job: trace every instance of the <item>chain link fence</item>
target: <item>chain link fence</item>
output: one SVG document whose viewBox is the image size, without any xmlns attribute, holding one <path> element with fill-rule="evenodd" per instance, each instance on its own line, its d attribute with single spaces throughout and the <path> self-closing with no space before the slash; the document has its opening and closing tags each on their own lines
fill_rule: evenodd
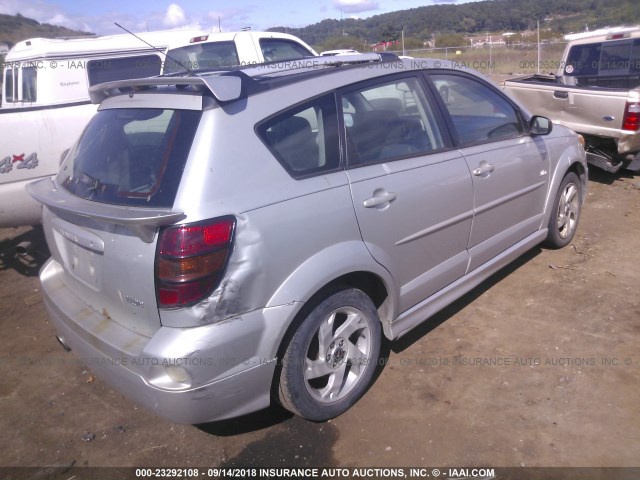
<svg viewBox="0 0 640 480">
<path fill-rule="evenodd" d="M 416 59 L 427 58 L 452 61 L 454 67 L 475 69 L 485 74 L 506 74 L 511 75 L 518 74 L 557 73 L 561 63 L 566 42 L 555 42 L 551 43 L 540 43 L 539 48 L 537 43 L 508 45 L 500 44 L 487 44 L 475 46 L 468 46 L 404 50 L 404 54 Z M 403 51 L 391 50 L 386 52 L 403 55 Z"/>
</svg>

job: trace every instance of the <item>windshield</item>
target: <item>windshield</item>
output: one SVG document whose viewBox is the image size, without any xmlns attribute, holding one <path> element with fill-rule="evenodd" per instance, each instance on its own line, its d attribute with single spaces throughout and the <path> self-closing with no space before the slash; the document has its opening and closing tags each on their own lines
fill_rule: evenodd
<svg viewBox="0 0 640 480">
<path fill-rule="evenodd" d="M 122 205 L 164 207 L 172 206 L 201 113 L 196 111 L 161 109 L 113 109 L 99 111 L 89 123 L 80 139 L 67 156 L 57 177 L 59 184 L 76 196 L 94 201 Z"/>
</svg>

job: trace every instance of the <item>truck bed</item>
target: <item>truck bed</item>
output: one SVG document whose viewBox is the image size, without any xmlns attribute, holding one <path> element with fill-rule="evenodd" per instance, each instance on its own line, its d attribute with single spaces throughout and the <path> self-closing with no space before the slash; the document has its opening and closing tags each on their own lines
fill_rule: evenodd
<svg viewBox="0 0 640 480">
<path fill-rule="evenodd" d="M 503 89 L 524 105 L 531 113 L 547 116 L 555 123 L 564 125 L 581 134 L 613 139 L 617 147 L 617 154 L 623 155 L 640 151 L 640 132 L 632 132 L 622 129 L 622 123 L 628 102 L 640 102 L 640 89 L 627 90 L 622 88 L 586 87 L 562 84 L 562 77 L 536 75 L 532 76 L 506 80 Z"/>
</svg>

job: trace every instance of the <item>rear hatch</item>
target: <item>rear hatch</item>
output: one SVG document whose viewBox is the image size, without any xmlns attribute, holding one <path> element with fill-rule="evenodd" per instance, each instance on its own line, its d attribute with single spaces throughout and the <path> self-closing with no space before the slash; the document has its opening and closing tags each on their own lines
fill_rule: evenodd
<svg viewBox="0 0 640 480">
<path fill-rule="evenodd" d="M 188 109 L 174 108 L 180 104 L 174 97 L 167 108 L 141 108 L 125 99 L 112 104 L 117 108 L 102 108 L 91 120 L 80 139 L 67 156 L 58 175 L 53 179 L 42 180 L 29 186 L 30 193 L 46 206 L 43 220 L 48 243 L 53 257 L 64 269 L 62 279 L 66 287 L 91 309 L 105 317 L 143 335 L 150 336 L 160 325 L 154 278 L 157 235 L 158 227 L 179 221 L 185 214 L 171 210 L 201 114 L 201 102 L 187 101 Z M 163 105 L 163 95 L 154 95 L 152 105 Z"/>
</svg>

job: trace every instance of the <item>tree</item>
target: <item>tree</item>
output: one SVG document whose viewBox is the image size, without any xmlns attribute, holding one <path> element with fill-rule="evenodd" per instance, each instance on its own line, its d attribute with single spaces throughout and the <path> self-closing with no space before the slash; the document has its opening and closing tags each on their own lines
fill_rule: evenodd
<svg viewBox="0 0 640 480">
<path fill-rule="evenodd" d="M 398 40 L 400 36 L 401 29 L 399 30 L 390 24 L 387 23 L 382 26 L 379 31 L 378 36 L 378 42 L 393 42 Z"/>
</svg>

